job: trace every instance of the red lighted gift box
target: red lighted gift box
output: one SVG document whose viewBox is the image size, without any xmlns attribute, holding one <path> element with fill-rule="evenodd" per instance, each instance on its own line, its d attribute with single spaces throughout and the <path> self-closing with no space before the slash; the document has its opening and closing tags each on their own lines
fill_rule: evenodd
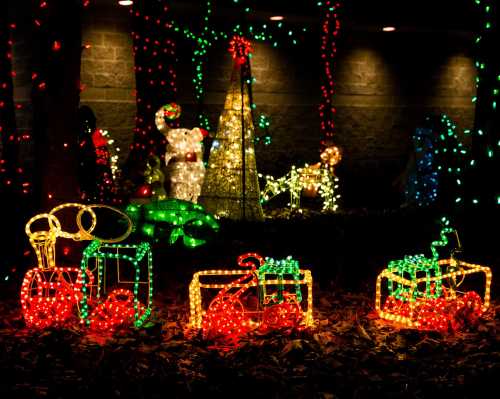
<svg viewBox="0 0 500 399">
<path fill-rule="evenodd" d="M 448 244 L 447 234 L 456 234 L 455 230 L 445 226 L 441 232 L 441 240 L 431 243 L 432 258 L 427 258 L 422 255 L 408 256 L 401 260 L 391 261 L 386 269 L 379 274 L 376 285 L 376 310 L 380 317 L 384 319 L 406 327 L 424 330 L 433 330 L 442 332 L 459 330 L 468 325 L 474 325 L 481 315 L 490 307 L 490 290 L 492 277 L 491 268 L 452 258 L 439 260 L 436 247 L 442 247 Z M 482 286 L 478 291 L 466 288 L 473 286 Z M 482 292 L 482 296 L 477 292 Z"/>
<path fill-rule="evenodd" d="M 221 340 L 228 343 L 235 343 L 246 333 L 256 330 L 263 332 L 280 329 L 302 329 L 314 326 L 313 313 L 312 276 L 310 270 L 299 270 L 298 262 L 289 257 L 279 261 L 268 258 L 264 259 L 256 253 L 249 253 L 238 257 L 238 264 L 247 270 L 208 270 L 195 273 L 189 287 L 190 305 L 190 329 L 201 330 L 204 338 L 210 340 Z M 215 297 L 209 295 L 212 290 L 217 290 Z"/>
</svg>

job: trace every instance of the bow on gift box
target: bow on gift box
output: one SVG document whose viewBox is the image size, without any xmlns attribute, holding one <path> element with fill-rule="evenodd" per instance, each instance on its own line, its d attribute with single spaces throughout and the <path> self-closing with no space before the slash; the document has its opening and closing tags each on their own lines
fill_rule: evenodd
<svg viewBox="0 0 500 399">
<path fill-rule="evenodd" d="M 174 199 L 167 200 L 154 202 L 147 204 L 129 204 L 125 210 L 129 217 L 133 220 L 136 232 L 147 238 L 152 239 L 156 242 L 164 239 L 168 234 L 168 240 L 169 244 L 174 244 L 181 236 L 186 247 L 194 248 L 206 243 L 208 239 L 199 236 L 219 231 L 219 225 L 214 216 L 206 212 L 204 208 L 200 205 L 185 201 Z"/>
</svg>

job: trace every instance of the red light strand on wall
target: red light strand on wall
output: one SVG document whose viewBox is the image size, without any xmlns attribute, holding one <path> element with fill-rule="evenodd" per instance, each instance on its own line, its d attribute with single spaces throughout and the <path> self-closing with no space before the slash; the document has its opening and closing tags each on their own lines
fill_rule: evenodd
<svg viewBox="0 0 500 399">
<path fill-rule="evenodd" d="M 16 29 L 16 24 L 11 22 L 6 24 L 0 28 L 0 35 L 2 42 L 0 45 L 0 137 L 2 144 L 2 150 L 0 158 L 0 188 L 12 193 L 27 195 L 31 190 L 31 184 L 25 173 L 25 169 L 19 161 L 19 147 L 22 143 L 31 139 L 30 133 L 24 132 L 20 133 L 16 126 L 15 111 L 22 109 L 22 105 L 14 103 L 13 91 L 14 85 L 13 80 L 16 76 L 16 72 L 12 69 L 13 65 L 13 57 L 14 33 Z M 2 58 L 2 53 L 6 55 Z"/>
<path fill-rule="evenodd" d="M 167 20 L 168 6 L 162 6 L 156 10 L 152 8 L 149 13 L 145 11 L 145 5 L 136 4 L 130 11 L 134 24 L 134 29 L 132 33 L 133 45 L 133 51 L 135 59 L 135 70 L 137 81 L 137 88 L 135 93 L 137 105 L 137 111 L 134 141 L 130 146 L 131 152 L 129 160 L 144 161 L 148 156 L 153 155 L 163 159 L 166 139 L 155 127 L 155 113 L 161 105 L 174 101 L 177 95 L 177 88 L 176 84 L 177 76 L 174 66 L 177 62 L 176 55 L 176 43 L 170 38 L 165 36 L 166 29 L 169 25 Z M 178 119 L 168 123 L 172 127 L 178 127 Z"/>
<path fill-rule="evenodd" d="M 337 52 L 337 39 L 340 29 L 340 23 L 337 11 L 340 6 L 339 2 L 326 1 L 322 6 L 325 8 L 324 13 L 321 32 L 321 63 L 324 70 L 321 85 L 321 99 L 319 107 L 320 124 L 320 128 L 322 136 L 321 146 L 325 147 L 333 143 L 332 140 L 334 133 L 335 125 L 334 120 L 336 111 L 332 103 L 335 92 L 335 85 L 333 77 L 333 73 L 335 65 L 335 60 Z"/>
</svg>

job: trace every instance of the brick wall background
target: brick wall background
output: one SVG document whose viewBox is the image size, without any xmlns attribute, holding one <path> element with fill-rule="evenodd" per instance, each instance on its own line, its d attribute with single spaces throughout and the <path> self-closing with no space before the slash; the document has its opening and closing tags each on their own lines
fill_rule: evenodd
<svg viewBox="0 0 500 399">
<path fill-rule="evenodd" d="M 461 130 L 472 126 L 474 109 L 470 100 L 474 93 L 475 71 L 471 52 L 473 35 L 424 32 L 364 32 L 342 31 L 335 75 L 337 91 L 334 101 L 337 107 L 337 127 L 335 142 L 343 148 L 344 160 L 337 170 L 340 175 L 345 206 L 397 206 L 400 198 L 391 183 L 404 167 L 411 144 L 410 136 L 427 114 L 445 112 L 456 121 Z M 273 140 L 270 146 L 257 145 L 256 150 L 259 171 L 276 175 L 285 174 L 292 164 L 314 163 L 318 161 L 319 126 L 317 112 L 319 97 L 319 38 L 312 36 L 308 42 L 293 48 L 274 48 L 257 42 L 251 68 L 257 81 L 253 86 L 257 117 L 261 112 L 270 116 Z M 136 107 L 134 95 L 135 80 L 128 10 L 120 7 L 105 8 L 93 7 L 84 15 L 83 40 L 93 47 L 83 51 L 81 81 L 85 87 L 80 102 L 94 109 L 99 127 L 108 129 L 120 144 L 125 156 L 132 141 Z M 226 43 L 220 43 L 210 51 L 206 65 L 206 107 L 215 130 L 231 75 L 231 58 Z M 192 128 L 195 124 L 195 110 L 192 84 L 191 43 L 180 40 L 178 44 L 179 63 L 177 67 L 179 95 L 178 101 L 183 107 L 182 125 Z M 15 66 L 18 73 L 16 80 L 16 100 L 28 104 L 30 81 L 25 63 L 29 62 L 29 47 L 18 41 L 14 52 Z M 19 112 L 18 123 L 22 128 L 30 128 L 29 108 Z"/>
<path fill-rule="evenodd" d="M 81 104 L 90 106 L 96 114 L 98 127 L 109 130 L 112 137 L 116 139 L 125 157 L 128 152 L 128 148 L 133 138 L 133 130 L 135 126 L 136 104 L 134 95 L 135 87 L 135 79 L 131 32 L 128 9 L 123 7 L 103 8 L 92 8 L 84 14 L 82 33 L 83 42 L 90 44 L 91 48 L 84 50 L 82 54 L 81 81 L 85 88 L 81 94 Z"/>
<path fill-rule="evenodd" d="M 460 35 L 440 35 L 420 33 L 346 32 L 340 42 L 335 77 L 337 92 L 334 100 L 337 110 L 335 142 L 343 148 L 344 159 L 338 170 L 346 206 L 366 206 L 375 207 L 398 206 L 402 194 L 391 184 L 405 166 L 408 152 L 411 148 L 411 134 L 427 115 L 445 112 L 456 122 L 461 131 L 473 125 L 474 108 L 471 99 L 475 91 L 474 84 L 475 70 L 471 53 L 472 37 Z M 257 145 L 256 149 L 259 172 L 277 175 L 284 174 L 294 164 L 318 162 L 319 124 L 317 114 L 317 104 L 319 100 L 319 52 L 315 40 L 293 49 L 276 49 L 257 42 L 251 68 L 256 79 L 254 86 L 254 99 L 257 105 L 256 114 L 264 113 L 270 115 L 273 140 L 270 146 Z M 231 73 L 231 61 L 224 45 L 213 49 L 208 61 L 206 85 L 207 89 L 206 102 L 215 129 Z M 180 102 L 184 105 L 192 101 L 189 76 L 185 74 L 191 66 L 184 63 L 180 69 Z M 191 107 L 185 107 L 184 124 L 195 124 Z M 188 59 L 187 54 L 181 54 L 181 60 Z"/>
</svg>

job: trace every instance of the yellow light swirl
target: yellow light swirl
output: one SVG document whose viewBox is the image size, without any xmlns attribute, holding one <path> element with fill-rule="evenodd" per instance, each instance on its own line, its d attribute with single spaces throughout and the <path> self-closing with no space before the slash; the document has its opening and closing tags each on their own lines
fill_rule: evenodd
<svg viewBox="0 0 500 399">
<path fill-rule="evenodd" d="M 48 213 L 54 217 L 56 213 L 64 209 L 72 207 L 79 208 L 85 212 L 89 212 L 92 218 L 92 226 L 84 233 L 91 233 L 95 227 L 97 222 L 97 219 L 95 214 L 91 208 L 85 205 L 77 203 L 66 203 L 55 207 Z M 70 239 L 77 241 L 83 240 L 84 232 L 79 226 L 79 230 L 75 233 L 66 232 L 61 229 L 57 236 Z M 48 222 L 50 223 L 51 218 Z"/>
<path fill-rule="evenodd" d="M 108 205 L 98 204 L 91 205 L 85 206 L 78 212 L 77 217 L 77 224 L 80 231 L 82 240 L 97 240 L 103 243 L 116 243 L 120 242 L 124 240 L 131 234 L 133 227 L 133 223 L 129 216 L 125 213 L 116 208 Z M 116 238 L 101 238 L 91 234 L 92 227 L 87 230 L 83 227 L 81 218 L 84 212 L 88 211 L 93 213 L 92 208 L 103 208 L 108 209 L 114 212 L 119 214 L 122 218 L 126 220 L 128 224 L 126 232 L 122 235 Z"/>
</svg>

